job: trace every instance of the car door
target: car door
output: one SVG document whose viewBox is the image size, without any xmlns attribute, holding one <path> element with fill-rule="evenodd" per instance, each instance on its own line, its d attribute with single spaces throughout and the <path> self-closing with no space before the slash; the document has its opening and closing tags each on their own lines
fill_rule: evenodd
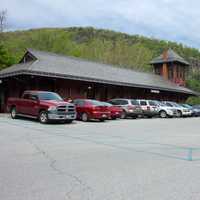
<svg viewBox="0 0 200 200">
<path fill-rule="evenodd" d="M 22 114 L 28 114 L 28 106 L 29 98 L 30 94 L 29 93 L 25 93 L 22 98 L 19 102 L 18 108 L 18 112 Z"/>
<path fill-rule="evenodd" d="M 146 101 L 144 100 L 140 100 L 140 105 L 144 113 L 147 113 L 148 111 L 148 105 Z"/>
<path fill-rule="evenodd" d="M 28 111 L 29 115 L 36 116 L 37 116 L 39 111 L 39 107 L 38 96 L 33 94 L 30 94 L 28 104 L 27 102 L 28 106 Z"/>
</svg>

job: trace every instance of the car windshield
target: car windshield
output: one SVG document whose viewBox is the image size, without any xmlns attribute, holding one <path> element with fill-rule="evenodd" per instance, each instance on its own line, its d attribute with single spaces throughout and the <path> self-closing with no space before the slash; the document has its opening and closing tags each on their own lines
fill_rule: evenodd
<svg viewBox="0 0 200 200">
<path fill-rule="evenodd" d="M 104 106 L 106 105 L 102 102 L 95 100 L 89 100 L 87 101 L 93 105 L 98 106 Z"/>
<path fill-rule="evenodd" d="M 107 102 L 102 102 L 102 105 L 110 107 L 111 106 L 113 105 Z"/>
<path fill-rule="evenodd" d="M 44 93 L 40 93 L 38 94 L 39 100 L 51 100 L 62 101 L 63 100 L 58 94 L 51 92 L 42 92 Z"/>
<path fill-rule="evenodd" d="M 182 107 L 182 106 L 174 102 L 171 104 L 175 107 Z"/>
<path fill-rule="evenodd" d="M 134 105 L 139 105 L 139 102 L 136 100 L 131 100 L 131 104 Z"/>
<path fill-rule="evenodd" d="M 183 107 L 191 109 L 189 108 L 191 108 L 193 107 L 187 104 L 182 104 Z"/>
</svg>

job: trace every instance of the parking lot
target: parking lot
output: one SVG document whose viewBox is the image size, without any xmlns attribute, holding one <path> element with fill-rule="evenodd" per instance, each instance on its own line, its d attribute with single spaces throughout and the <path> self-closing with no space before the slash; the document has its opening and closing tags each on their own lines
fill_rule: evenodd
<svg viewBox="0 0 200 200">
<path fill-rule="evenodd" d="M 79 200 L 91 199 L 92 200 L 130 200 L 134 199 L 141 200 L 167 200 L 171 199 L 190 200 L 200 200 L 200 194 L 199 189 L 200 181 L 200 133 L 199 118 L 156 119 L 118 120 L 102 122 L 91 122 L 85 123 L 77 121 L 71 124 L 53 124 L 43 125 L 35 121 L 24 119 L 11 120 L 7 115 L 0 115 L 0 199 L 5 200 L 62 200 L 66 199 Z"/>
</svg>

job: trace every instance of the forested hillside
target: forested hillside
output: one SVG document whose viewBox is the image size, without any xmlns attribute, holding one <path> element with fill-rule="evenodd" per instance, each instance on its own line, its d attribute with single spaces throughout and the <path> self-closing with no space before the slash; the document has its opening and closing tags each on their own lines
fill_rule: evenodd
<svg viewBox="0 0 200 200">
<path fill-rule="evenodd" d="M 152 58 L 159 55 L 165 48 L 173 48 L 178 53 L 187 59 L 191 57 L 200 59 L 200 53 L 197 49 L 191 48 L 172 42 L 143 37 L 136 35 L 130 35 L 107 30 L 99 30 L 92 28 L 50 28 L 46 29 L 38 29 L 23 31 L 7 32 L 2 34 L 4 47 L 6 47 L 9 53 L 12 57 L 12 62 L 18 62 L 25 51 L 26 48 L 31 48 L 74 56 L 116 65 L 128 68 L 136 69 L 144 71 L 151 71 L 151 67 L 149 63 Z"/>
<path fill-rule="evenodd" d="M 30 48 L 47 51 L 78 57 L 80 57 L 100 62 L 111 64 L 122 67 L 151 72 L 153 68 L 148 64 L 153 58 L 161 54 L 164 49 L 171 48 L 176 51 L 179 55 L 183 56 L 186 60 L 190 61 L 190 59 L 197 61 L 199 64 L 200 56 L 200 51 L 194 48 L 192 48 L 173 42 L 144 37 L 137 35 L 130 35 L 123 33 L 116 32 L 108 30 L 96 29 L 88 27 L 89 28 L 81 28 L 75 27 L 73 28 L 52 28 L 34 29 L 23 31 L 5 32 L 0 34 L 0 69 L 4 68 L 10 65 L 18 62 L 26 50 L 26 48 Z M 187 86 L 195 90 L 200 92 L 200 73 L 191 73 L 188 77 Z"/>
</svg>

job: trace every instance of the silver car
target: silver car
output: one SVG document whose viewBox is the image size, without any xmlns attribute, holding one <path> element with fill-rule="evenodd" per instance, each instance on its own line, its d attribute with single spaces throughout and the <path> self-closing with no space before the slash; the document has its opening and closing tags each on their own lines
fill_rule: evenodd
<svg viewBox="0 0 200 200">
<path fill-rule="evenodd" d="M 177 115 L 177 110 L 170 106 L 168 106 L 165 104 L 159 101 L 154 101 L 157 105 L 159 110 L 158 113 L 159 111 L 159 116 L 162 118 L 173 117 Z"/>
<path fill-rule="evenodd" d="M 137 100 L 133 99 L 112 99 L 107 102 L 109 103 L 116 106 L 120 107 L 124 110 L 123 111 L 121 115 L 121 118 L 124 119 L 129 117 L 134 118 L 136 118 L 142 115 L 143 113 L 141 108 Z"/>
<path fill-rule="evenodd" d="M 192 115 L 192 111 L 187 108 L 184 107 L 180 105 L 175 102 L 167 101 L 162 102 L 166 105 L 175 109 L 177 113 L 176 114 L 177 117 L 191 116 Z"/>
</svg>

